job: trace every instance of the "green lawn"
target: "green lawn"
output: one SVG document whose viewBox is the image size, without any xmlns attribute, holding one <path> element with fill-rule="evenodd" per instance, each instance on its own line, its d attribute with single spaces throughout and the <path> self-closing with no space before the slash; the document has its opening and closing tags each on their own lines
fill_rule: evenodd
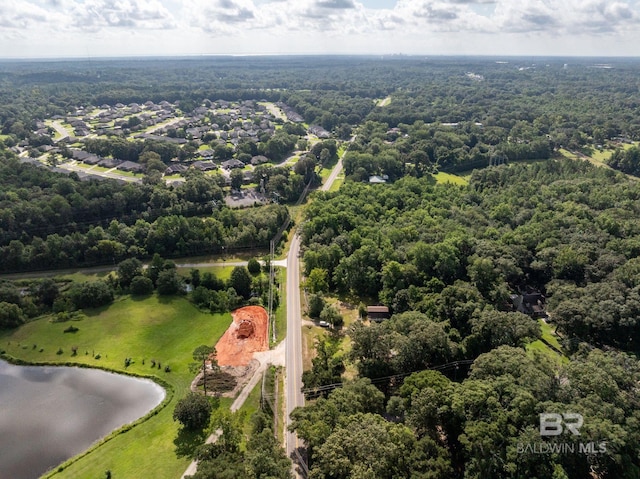
<svg viewBox="0 0 640 479">
<path fill-rule="evenodd" d="M 229 278 L 234 267 L 232 266 L 210 266 L 194 268 L 181 266 L 179 263 L 176 263 L 178 272 L 181 276 L 186 278 L 190 277 L 190 273 L 192 269 L 199 269 L 201 276 L 206 272 L 208 272 L 212 274 L 218 278 L 224 281 L 228 281 Z"/>
<path fill-rule="evenodd" d="M 246 443 L 251 434 L 252 425 L 251 420 L 252 415 L 260 409 L 262 385 L 262 380 L 260 380 L 253 389 L 242 406 L 238 411 L 241 419 L 243 432 L 240 447 L 242 450 L 246 450 Z"/>
<path fill-rule="evenodd" d="M 336 179 L 332 185 L 329 190 L 330 192 L 334 192 L 338 191 L 344 182 L 345 181 L 344 176 L 344 175 L 340 174 Z"/>
<path fill-rule="evenodd" d="M 279 283 L 279 305 L 275 312 L 276 345 L 285 338 L 287 331 L 287 322 L 286 299 L 286 278 L 287 276 L 286 269 L 277 267 L 275 275 Z M 269 338 L 271 344 L 272 335 Z M 274 344 L 270 345 L 274 347 Z"/>
<path fill-rule="evenodd" d="M 457 185 L 463 185 L 463 186 L 468 184 L 468 180 L 460 176 L 448 173 L 442 172 L 438 172 L 434 177 L 438 183 L 451 183 Z"/>
<path fill-rule="evenodd" d="M 595 149 L 590 157 L 596 161 L 604 163 L 610 158 L 612 154 L 612 150 L 603 149 L 602 151 Z"/>
<path fill-rule="evenodd" d="M 535 350 L 545 355 L 554 361 L 559 364 L 565 364 L 569 362 L 568 356 L 559 354 L 548 346 L 542 340 L 537 340 L 528 344 L 526 348 L 531 355 Z M 562 351 L 562 347 L 559 342 L 557 337 L 554 332 L 554 327 L 543 320 L 538 320 L 541 327 L 542 338 L 557 349 Z"/>
<path fill-rule="evenodd" d="M 214 345 L 231 322 L 230 315 L 215 315 L 199 311 L 184 298 L 161 298 L 151 296 L 141 301 L 125 297 L 109 307 L 87 312 L 87 319 L 64 323 L 53 323 L 44 318 L 28 323 L 17 330 L 0 333 L 0 343 L 9 355 L 26 361 L 60 363 L 71 362 L 99 366 L 124 372 L 124 359 L 129 356 L 134 362 L 128 369 L 131 373 L 156 376 L 169 383 L 173 390 L 167 392 L 170 399 L 166 406 L 146 421 L 123 434 L 119 434 L 71 464 L 62 471 L 51 475 L 56 478 L 101 478 L 107 469 L 118 479 L 148 477 L 174 479 L 180 476 L 190 461 L 188 457 L 177 457 L 175 441 L 179 425 L 173 421 L 172 414 L 176 401 L 187 393 L 193 376 L 189 371 L 192 351 L 201 344 Z M 150 367 L 152 357 L 163 365 L 161 369 Z M 63 333 L 70 324 L 80 329 L 75 333 Z M 73 346 L 78 346 L 78 355 L 74 358 L 70 352 Z M 171 367 L 171 372 L 163 372 L 166 365 Z M 101 359 L 95 359 L 94 355 L 101 354 Z M 59 348 L 64 352 L 56 355 Z"/>
</svg>

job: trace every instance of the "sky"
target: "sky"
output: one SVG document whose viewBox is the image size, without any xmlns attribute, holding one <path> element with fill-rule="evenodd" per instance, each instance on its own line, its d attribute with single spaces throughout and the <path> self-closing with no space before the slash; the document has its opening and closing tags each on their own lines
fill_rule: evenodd
<svg viewBox="0 0 640 479">
<path fill-rule="evenodd" d="M 300 54 L 451 55 L 640 56 L 640 0 L 285 0 L 0 0 L 0 58 L 86 58 L 132 56 Z"/>
</svg>

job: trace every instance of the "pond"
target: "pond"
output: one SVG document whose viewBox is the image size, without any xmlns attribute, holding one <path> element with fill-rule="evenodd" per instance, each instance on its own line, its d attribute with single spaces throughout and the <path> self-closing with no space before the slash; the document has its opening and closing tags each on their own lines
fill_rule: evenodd
<svg viewBox="0 0 640 479">
<path fill-rule="evenodd" d="M 85 368 L 42 366 L 15 366 L 0 360 L 0 478 L 25 479 L 36 478 L 62 462 L 85 450 L 95 442 L 114 430 L 143 416 L 161 403 L 165 396 L 164 389 L 152 381 Z"/>
</svg>

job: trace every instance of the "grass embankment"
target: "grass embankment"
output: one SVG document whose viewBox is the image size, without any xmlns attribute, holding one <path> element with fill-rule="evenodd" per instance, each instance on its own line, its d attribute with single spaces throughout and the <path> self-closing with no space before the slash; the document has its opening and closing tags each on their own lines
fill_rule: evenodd
<svg viewBox="0 0 640 479">
<path fill-rule="evenodd" d="M 287 333 L 286 289 L 286 278 L 287 276 L 286 269 L 282 268 L 275 268 L 275 277 L 278 283 L 279 304 L 277 309 L 275 311 L 275 333 L 276 339 L 275 344 L 272 340 L 273 336 L 272 331 L 269 338 L 270 346 L 273 347 L 283 340 Z"/>
<path fill-rule="evenodd" d="M 142 300 L 123 298 L 107 308 L 88 311 L 86 319 L 54 324 L 47 317 L 29 323 L 16 330 L 0 333 L 0 346 L 11 356 L 28 362 L 75 363 L 160 378 L 168 383 L 174 391 L 168 391 L 170 399 L 164 408 L 144 422 L 104 443 L 59 472 L 51 473 L 52 478 L 92 478 L 103 477 L 106 470 L 111 470 L 113 477 L 120 479 L 146 477 L 174 479 L 182 474 L 191 460 L 187 457 L 179 457 L 177 451 L 180 445 L 176 441 L 179 425 L 171 419 L 175 403 L 188 392 L 193 376 L 189 371 L 193 349 L 202 344 L 214 345 L 232 321 L 229 314 L 215 315 L 199 311 L 184 298 L 160 298 L 152 296 Z M 124 358 L 132 358 L 134 363 L 125 370 Z M 63 333 L 71 325 L 79 329 L 74 333 Z M 72 348 L 77 346 L 77 356 L 72 356 Z M 151 368 L 151 359 L 155 359 L 157 367 Z M 170 366 L 171 372 L 164 372 L 165 366 Z M 63 354 L 56 354 L 60 348 Z"/>
<path fill-rule="evenodd" d="M 534 351 L 540 352 L 555 362 L 559 365 L 565 364 L 569 362 L 569 358 L 564 354 L 558 353 L 554 348 L 560 351 L 564 351 L 559 342 L 552 325 L 540 319 L 538 322 L 540 324 L 542 336 L 542 340 L 537 340 L 528 344 L 526 348 L 529 354 L 533 355 Z M 553 348 L 549 347 L 550 344 Z"/>
</svg>

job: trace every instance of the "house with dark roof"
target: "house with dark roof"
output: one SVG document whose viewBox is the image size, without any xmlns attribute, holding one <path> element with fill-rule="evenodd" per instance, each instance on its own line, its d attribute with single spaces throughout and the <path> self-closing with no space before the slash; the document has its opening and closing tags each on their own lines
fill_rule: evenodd
<svg viewBox="0 0 640 479">
<path fill-rule="evenodd" d="M 530 290 L 519 294 L 512 294 L 510 298 L 512 302 L 514 310 L 530 316 L 533 318 L 542 318 L 547 317 L 546 308 L 546 299 L 544 295 L 538 291 Z"/>
<path fill-rule="evenodd" d="M 367 316 L 370 321 L 377 321 L 375 322 L 383 321 L 390 318 L 390 312 L 388 306 L 377 305 L 367 306 Z"/>
<path fill-rule="evenodd" d="M 192 167 L 201 171 L 209 171 L 217 169 L 218 167 L 216 164 L 210 161 L 196 161 L 192 163 Z"/>
<path fill-rule="evenodd" d="M 245 164 L 239 160 L 235 159 L 229 159 L 231 160 L 224 161 L 221 163 L 221 167 L 228 170 L 236 168 L 244 168 Z"/>
<path fill-rule="evenodd" d="M 165 175 L 170 175 L 178 173 L 182 173 L 188 169 L 186 165 L 180 164 L 176 164 L 169 166 L 165 171 Z"/>
<path fill-rule="evenodd" d="M 266 163 L 270 161 L 266 156 L 262 155 L 256 155 L 251 158 L 251 164 L 255 166 Z"/>
<path fill-rule="evenodd" d="M 117 168 L 118 170 L 130 172 L 140 172 L 144 171 L 144 167 L 138 163 L 133 162 L 129 161 L 125 161 L 118 165 Z"/>
<path fill-rule="evenodd" d="M 122 160 L 110 158 L 104 158 L 98 162 L 98 165 L 103 167 L 110 168 L 114 168 L 118 166 L 122 163 Z"/>
<path fill-rule="evenodd" d="M 311 125 L 309 128 L 309 132 L 318 137 L 319 138 L 323 139 L 330 138 L 331 134 L 327 130 L 322 127 L 318 125 Z"/>
</svg>

